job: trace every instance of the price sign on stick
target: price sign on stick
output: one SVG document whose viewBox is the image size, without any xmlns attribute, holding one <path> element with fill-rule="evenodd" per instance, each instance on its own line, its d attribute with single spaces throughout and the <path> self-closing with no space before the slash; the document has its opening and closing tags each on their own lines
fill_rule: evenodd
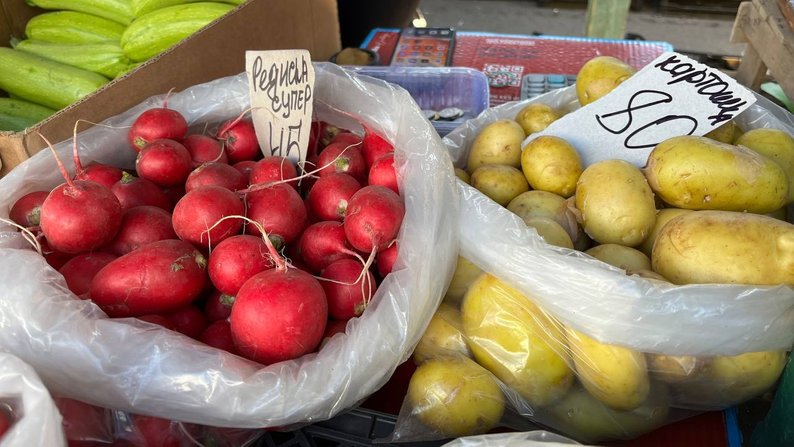
<svg viewBox="0 0 794 447">
<path fill-rule="evenodd" d="M 286 157 L 296 162 L 305 160 L 307 152 L 313 106 L 314 72 L 309 52 L 305 50 L 278 50 L 274 51 L 246 51 L 246 71 L 248 75 L 253 121 L 260 147 L 266 156 L 274 155 Z"/>
<path fill-rule="evenodd" d="M 659 143 L 674 136 L 685 135 L 701 136 L 732 119 L 755 102 L 753 93 L 725 74 L 675 52 L 666 52 L 621 84 L 607 95 L 559 119 L 542 131 L 528 136 L 524 144 L 542 135 L 554 135 L 565 139 L 577 149 L 585 166 L 604 159 L 622 159 L 641 167 L 645 165 L 650 151 Z"/>
</svg>

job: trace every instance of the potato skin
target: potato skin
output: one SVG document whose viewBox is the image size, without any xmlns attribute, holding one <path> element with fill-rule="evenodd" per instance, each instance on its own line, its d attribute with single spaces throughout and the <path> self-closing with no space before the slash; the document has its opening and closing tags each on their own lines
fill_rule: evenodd
<svg viewBox="0 0 794 447">
<path fill-rule="evenodd" d="M 529 186 L 524 176 L 520 170 L 512 166 L 493 164 L 480 166 L 471 174 L 470 185 L 501 205 L 506 206 L 517 196 L 529 190 Z"/>
<path fill-rule="evenodd" d="M 472 173 L 480 166 L 488 164 L 502 164 L 519 168 L 521 163 L 521 145 L 525 137 L 522 127 L 515 121 L 508 119 L 500 119 L 489 124 L 481 130 L 473 142 L 469 154 L 467 166 L 467 172 Z"/>
<path fill-rule="evenodd" d="M 639 245 L 649 234 L 655 223 L 656 211 L 653 193 L 641 171 L 627 161 L 614 159 L 596 162 L 586 168 L 577 182 L 575 205 L 582 215 L 582 222 L 585 232 L 600 244 L 614 243 L 632 247 Z"/>
<path fill-rule="evenodd" d="M 606 95 L 635 73 L 636 69 L 617 58 L 610 56 L 597 56 L 587 61 L 580 69 L 577 75 L 576 90 L 580 104 L 584 106 Z"/>
<path fill-rule="evenodd" d="M 533 189 L 551 192 L 566 198 L 572 196 L 575 191 L 577 181 L 583 170 L 581 160 L 578 153 L 574 147 L 562 138 L 550 136 L 541 136 L 531 141 L 524 147 L 521 157 L 521 164 L 522 170 L 529 184 Z"/>
<path fill-rule="evenodd" d="M 771 217 L 757 214 L 726 211 L 705 210 L 682 214 L 670 220 L 660 231 L 652 251 L 652 268 L 675 284 L 711 283 L 733 283 L 763 285 L 794 284 L 794 225 Z"/>
<path fill-rule="evenodd" d="M 746 148 L 721 143 L 706 137 L 681 136 L 668 139 L 656 146 L 650 153 L 645 174 L 654 192 L 667 203 L 678 208 L 701 210 L 745 211 L 762 214 L 776 210 L 786 204 L 788 197 L 788 178 L 782 168 L 772 160 Z"/>
</svg>

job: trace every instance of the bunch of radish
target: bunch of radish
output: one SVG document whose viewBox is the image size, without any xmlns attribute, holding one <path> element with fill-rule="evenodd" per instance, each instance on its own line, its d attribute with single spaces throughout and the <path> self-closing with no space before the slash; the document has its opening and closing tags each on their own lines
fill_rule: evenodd
<svg viewBox="0 0 794 447">
<path fill-rule="evenodd" d="M 130 150 L 138 152 L 134 172 L 102 164 L 81 165 L 75 135 L 74 150 L 75 176 L 70 176 L 60 160 L 56 160 L 66 181 L 51 191 L 34 191 L 14 202 L 9 218 L 35 236 L 47 261 L 63 275 L 70 290 L 80 298 L 92 300 L 112 318 L 138 318 L 180 332 L 205 343 L 265 364 L 289 360 L 317 350 L 324 338 L 345 329 L 346 320 L 360 316 L 371 301 L 379 282 L 390 272 L 397 255 L 397 237 L 405 211 L 399 192 L 392 144 L 365 126 L 363 136 L 319 122 L 313 122 L 307 161 L 299 166 L 285 157 L 262 156 L 252 123 L 245 115 L 220 123 L 195 123 L 217 131 L 192 134 L 183 115 L 164 104 L 139 114 L 129 131 Z"/>
</svg>

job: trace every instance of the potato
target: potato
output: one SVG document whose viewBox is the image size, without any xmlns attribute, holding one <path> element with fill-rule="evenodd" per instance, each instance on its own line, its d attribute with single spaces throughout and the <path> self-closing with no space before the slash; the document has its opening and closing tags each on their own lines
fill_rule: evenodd
<svg viewBox="0 0 794 447">
<path fill-rule="evenodd" d="M 784 172 L 787 173 L 789 181 L 789 193 L 788 202 L 794 201 L 794 138 L 787 133 L 778 129 L 766 128 L 759 128 L 750 130 L 742 135 L 736 140 L 735 144 L 747 147 L 773 160 L 780 165 Z"/>
<path fill-rule="evenodd" d="M 560 118 L 560 113 L 550 106 L 542 103 L 532 103 L 522 108 L 516 116 L 515 120 L 523 129 L 527 136 L 533 133 L 542 131 L 553 122 Z"/>
<path fill-rule="evenodd" d="M 416 363 L 421 363 L 432 358 L 445 357 L 460 355 L 470 357 L 472 356 L 462 332 L 462 324 L 460 312 L 457 308 L 448 303 L 441 303 L 431 319 L 429 324 L 413 352 L 413 358 Z"/>
<path fill-rule="evenodd" d="M 638 276 L 642 278 L 648 279 L 659 280 L 657 281 L 671 282 L 665 278 L 661 275 L 654 271 L 650 269 L 645 269 L 641 270 L 636 270 L 626 273 L 633 276 Z"/>
<path fill-rule="evenodd" d="M 586 253 L 606 263 L 630 272 L 646 270 L 651 270 L 651 265 L 650 258 L 640 251 L 636 249 L 617 244 L 601 244 L 588 249 Z"/>
<path fill-rule="evenodd" d="M 674 217 L 659 232 L 651 257 L 653 269 L 676 284 L 709 283 L 732 283 L 761 285 L 794 284 L 794 225 L 771 217 L 757 214 L 723 211 L 695 211 Z"/>
<path fill-rule="evenodd" d="M 665 208 L 658 210 L 656 216 L 655 223 L 649 235 L 637 248 L 649 258 L 652 254 L 653 245 L 661 229 L 668 221 L 677 216 L 684 213 L 691 212 L 691 210 L 676 208 Z"/>
<path fill-rule="evenodd" d="M 464 332 L 475 359 L 504 383 L 524 398 L 533 408 L 549 405 L 566 393 L 573 382 L 574 374 L 568 365 L 571 360 L 567 357 L 563 336 L 556 321 L 552 320 L 524 295 L 486 272 L 472 284 L 463 301 L 461 308 Z"/>
<path fill-rule="evenodd" d="M 784 207 L 777 210 L 768 213 L 764 213 L 764 215 L 785 221 L 788 221 L 788 207 Z"/>
<path fill-rule="evenodd" d="M 484 433 L 495 427 L 502 417 L 505 406 L 505 399 L 499 386 L 490 373 L 466 357 L 453 357 L 432 359 L 418 366 L 410 379 L 406 397 L 411 409 L 411 415 L 416 417 L 425 425 L 439 432 L 445 437 L 458 437 Z"/>
<path fill-rule="evenodd" d="M 566 198 L 572 196 L 576 188 L 576 183 L 583 170 L 581 160 L 575 148 L 562 138 L 551 136 L 541 136 L 527 143 L 521 154 L 521 168 L 529 184 L 533 189 L 551 192 Z"/>
<path fill-rule="evenodd" d="M 523 174 L 516 168 L 511 166 L 494 164 L 480 166 L 471 175 L 470 185 L 475 188 L 499 204 L 505 206 L 518 195 L 529 190 L 529 187 Z"/>
<path fill-rule="evenodd" d="M 534 216 L 523 220 L 527 226 L 535 229 L 541 238 L 543 238 L 545 242 L 551 245 L 572 249 L 575 247 L 567 231 L 558 223 L 551 218 L 538 216 Z"/>
<path fill-rule="evenodd" d="M 461 301 L 469 287 L 483 272 L 482 270 L 466 258 L 459 256 L 457 260 L 456 267 L 449 286 L 445 295 L 444 301 L 454 306 L 459 307 Z"/>
<path fill-rule="evenodd" d="M 588 235 L 601 244 L 614 243 L 632 247 L 640 244 L 648 235 L 655 224 L 656 214 L 654 196 L 641 171 L 633 165 L 625 161 L 613 159 L 599 161 L 587 167 L 581 175 L 576 187 L 575 205 L 581 214 L 583 228 Z"/>
<path fill-rule="evenodd" d="M 705 134 L 704 136 L 722 143 L 730 144 L 734 144 L 735 140 L 742 134 L 741 130 L 734 120 L 729 120 L 715 129 Z"/>
<path fill-rule="evenodd" d="M 636 408 L 642 404 L 649 394 L 650 386 L 645 357 L 642 353 L 624 347 L 602 343 L 582 333 L 571 328 L 566 328 L 565 331 L 578 376 L 582 384 L 589 393 L 609 407 L 617 410 L 628 411 Z"/>
<path fill-rule="evenodd" d="M 705 363 L 704 359 L 696 356 L 676 356 L 648 353 L 646 357 L 648 368 L 654 378 L 669 383 L 678 383 L 696 380 L 699 376 Z"/>
<path fill-rule="evenodd" d="M 576 91 L 580 104 L 584 106 L 604 96 L 613 90 L 621 83 L 633 75 L 637 70 L 617 58 L 610 56 L 598 56 L 589 60 L 582 66 L 577 75 L 576 84 Z"/>
<path fill-rule="evenodd" d="M 782 207 L 787 202 L 789 195 L 788 187 L 789 181 L 783 169 L 772 160 L 746 148 L 720 143 L 705 137 L 681 136 L 668 139 L 657 145 L 649 155 L 645 173 L 651 188 L 667 203 L 675 207 L 698 210 L 748 211 L 755 213 L 766 213 Z"/>
<path fill-rule="evenodd" d="M 482 165 L 491 164 L 501 164 L 520 168 L 521 150 L 521 145 L 526 135 L 521 127 L 517 122 L 507 119 L 502 119 L 493 122 L 484 127 L 473 141 L 468 158 L 467 170 L 470 174 Z"/>
<path fill-rule="evenodd" d="M 463 181 L 468 184 L 470 183 L 470 177 L 468 173 L 464 170 L 459 168 L 455 168 L 454 170 L 456 177 L 457 177 Z"/>
<path fill-rule="evenodd" d="M 581 230 L 574 214 L 568 207 L 568 203 L 565 199 L 558 195 L 550 192 L 537 190 L 530 190 L 517 196 L 507 204 L 507 209 L 514 213 L 525 221 L 532 217 L 547 217 L 552 219 L 562 226 L 566 231 L 573 241 L 579 234 Z"/>
</svg>

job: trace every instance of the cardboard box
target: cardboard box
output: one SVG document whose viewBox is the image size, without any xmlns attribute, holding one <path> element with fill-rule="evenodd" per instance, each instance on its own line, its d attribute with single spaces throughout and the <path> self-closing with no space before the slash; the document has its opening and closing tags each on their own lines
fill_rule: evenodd
<svg viewBox="0 0 794 447">
<path fill-rule="evenodd" d="M 341 48 L 336 0 L 251 0 L 222 18 L 121 78 L 117 79 L 24 132 L 0 132 L 0 158 L 2 162 L 1 176 L 46 146 L 37 131 L 54 143 L 71 138 L 75 121 L 81 119 L 97 122 L 118 114 L 154 95 L 165 93 L 172 89 L 179 91 L 196 84 L 239 73 L 245 70 L 245 50 L 302 48 L 310 50 L 313 60 L 326 60 Z M 43 11 L 27 5 L 24 0 L 0 0 L 0 44 L 7 45 L 11 36 L 22 37 L 27 19 Z"/>
</svg>

